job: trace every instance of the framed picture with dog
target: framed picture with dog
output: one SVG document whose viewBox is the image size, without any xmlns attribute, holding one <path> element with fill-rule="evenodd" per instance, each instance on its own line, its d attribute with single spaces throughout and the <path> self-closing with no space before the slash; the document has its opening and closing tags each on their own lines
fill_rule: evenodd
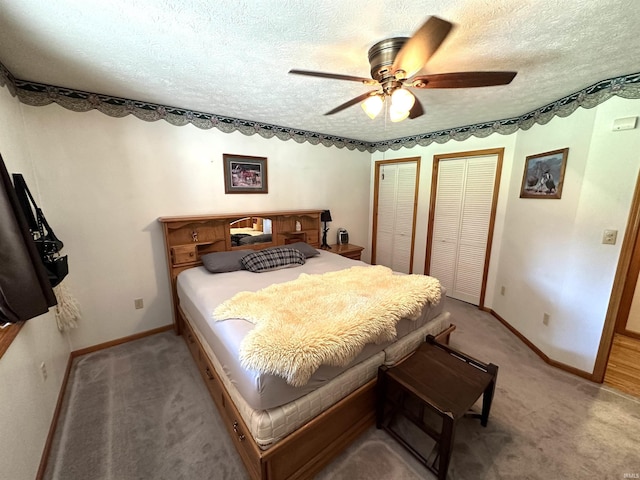
<svg viewBox="0 0 640 480">
<path fill-rule="evenodd" d="M 569 148 L 556 150 L 526 157 L 520 196 L 520 198 L 541 198 L 560 199 L 561 197 Z"/>
</svg>

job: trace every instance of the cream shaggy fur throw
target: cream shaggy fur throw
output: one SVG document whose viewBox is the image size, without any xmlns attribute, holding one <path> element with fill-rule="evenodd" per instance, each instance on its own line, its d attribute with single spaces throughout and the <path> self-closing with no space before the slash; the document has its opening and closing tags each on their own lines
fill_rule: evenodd
<svg viewBox="0 0 640 480">
<path fill-rule="evenodd" d="M 302 274 L 295 280 L 270 286 L 256 292 L 241 292 L 217 307 L 213 314 L 217 321 L 232 318 L 243 318 L 257 325 L 243 340 L 240 349 L 240 361 L 245 368 L 282 376 L 291 386 L 303 386 L 320 365 L 345 366 L 356 357 L 367 343 L 379 343 L 396 339 L 396 323 L 402 318 L 417 319 L 426 303 L 436 304 L 440 301 L 441 289 L 438 279 L 422 275 L 394 274 L 392 270 L 383 266 L 355 266 L 348 269 L 316 275 Z"/>
</svg>

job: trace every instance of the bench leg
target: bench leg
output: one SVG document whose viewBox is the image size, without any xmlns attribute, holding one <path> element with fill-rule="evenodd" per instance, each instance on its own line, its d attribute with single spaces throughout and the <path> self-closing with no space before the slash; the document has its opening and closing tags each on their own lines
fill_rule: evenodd
<svg viewBox="0 0 640 480">
<path fill-rule="evenodd" d="M 486 427 L 488 420 L 492 402 L 495 389 L 498 367 L 493 364 L 488 364 L 487 369 L 488 373 L 492 374 L 493 378 L 486 388 L 483 394 L 483 402 L 481 420 L 481 426 Z"/>
<path fill-rule="evenodd" d="M 439 480 L 446 480 L 449 465 L 453 447 L 455 428 L 455 422 L 453 418 L 447 415 L 442 415 L 442 430 L 439 442 L 440 444 L 439 451 L 438 472 L 437 470 Z"/>
</svg>

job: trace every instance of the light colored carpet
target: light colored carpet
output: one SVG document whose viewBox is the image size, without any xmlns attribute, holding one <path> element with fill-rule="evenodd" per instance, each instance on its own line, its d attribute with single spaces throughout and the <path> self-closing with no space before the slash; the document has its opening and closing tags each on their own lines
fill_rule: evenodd
<svg viewBox="0 0 640 480">
<path fill-rule="evenodd" d="M 164 333 L 81 357 L 74 364 L 45 477 L 49 480 L 236 479 L 248 478 L 182 339 L 170 333 Z M 610 479 L 637 478 L 640 474 L 640 403 L 638 399 L 548 366 L 494 318 L 465 303 L 447 299 L 457 329 L 452 336 L 452 345 L 483 361 L 495 363 L 500 367 L 491 415 L 487 428 L 481 427 L 478 420 L 466 418 L 459 421 L 448 479 L 452 480 L 473 479 Z M 317 480 L 413 479 L 436 478 L 384 432 L 371 428 L 319 474 Z"/>
<path fill-rule="evenodd" d="M 167 332 L 83 356 L 74 362 L 45 478 L 61 480 L 226 479 L 243 479 L 248 477 L 204 384 L 183 339 Z"/>
</svg>

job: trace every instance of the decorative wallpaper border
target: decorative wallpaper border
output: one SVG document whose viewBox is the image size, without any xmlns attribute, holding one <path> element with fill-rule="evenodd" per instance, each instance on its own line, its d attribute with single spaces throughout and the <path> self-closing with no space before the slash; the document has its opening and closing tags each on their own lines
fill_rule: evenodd
<svg viewBox="0 0 640 480">
<path fill-rule="evenodd" d="M 374 152 L 429 145 L 434 142 L 441 144 L 453 140 L 463 141 L 473 136 L 483 138 L 495 133 L 507 135 L 520 129 L 527 130 L 535 124 L 547 124 L 554 116 L 567 117 L 579 107 L 592 108 L 615 96 L 631 99 L 640 99 L 640 73 L 632 74 L 601 81 L 584 89 L 521 116 L 378 142 L 369 142 L 257 122 L 151 103 L 15 79 L 6 67 L 0 62 L 0 87 L 7 86 L 12 96 L 17 96 L 22 103 L 32 106 L 44 106 L 54 102 L 72 111 L 85 112 L 94 109 L 113 117 L 123 117 L 131 114 L 142 120 L 149 121 L 164 120 L 175 126 L 190 124 L 202 129 L 216 128 L 225 133 L 238 131 L 246 135 L 259 135 L 265 138 L 277 137 L 282 140 L 292 139 L 298 143 L 308 142 L 314 145 L 332 146 L 354 150 Z"/>
<path fill-rule="evenodd" d="M 595 107 L 614 96 L 630 99 L 640 99 L 640 73 L 636 73 L 601 81 L 586 88 L 518 117 L 482 123 L 460 127 L 424 134 L 379 142 L 371 142 L 369 151 L 376 151 L 397 150 L 404 147 L 409 148 L 419 145 L 426 146 L 434 142 L 441 144 L 453 140 L 463 141 L 473 136 L 483 138 L 495 133 L 506 135 L 511 134 L 521 129 L 526 131 L 535 124 L 544 125 L 556 116 L 563 117 L 569 116 L 579 107 L 590 109 Z"/>
<path fill-rule="evenodd" d="M 0 62 L 0 87 L 7 87 L 11 95 L 15 97 L 16 96 L 15 79 L 9 70 Z"/>
</svg>

